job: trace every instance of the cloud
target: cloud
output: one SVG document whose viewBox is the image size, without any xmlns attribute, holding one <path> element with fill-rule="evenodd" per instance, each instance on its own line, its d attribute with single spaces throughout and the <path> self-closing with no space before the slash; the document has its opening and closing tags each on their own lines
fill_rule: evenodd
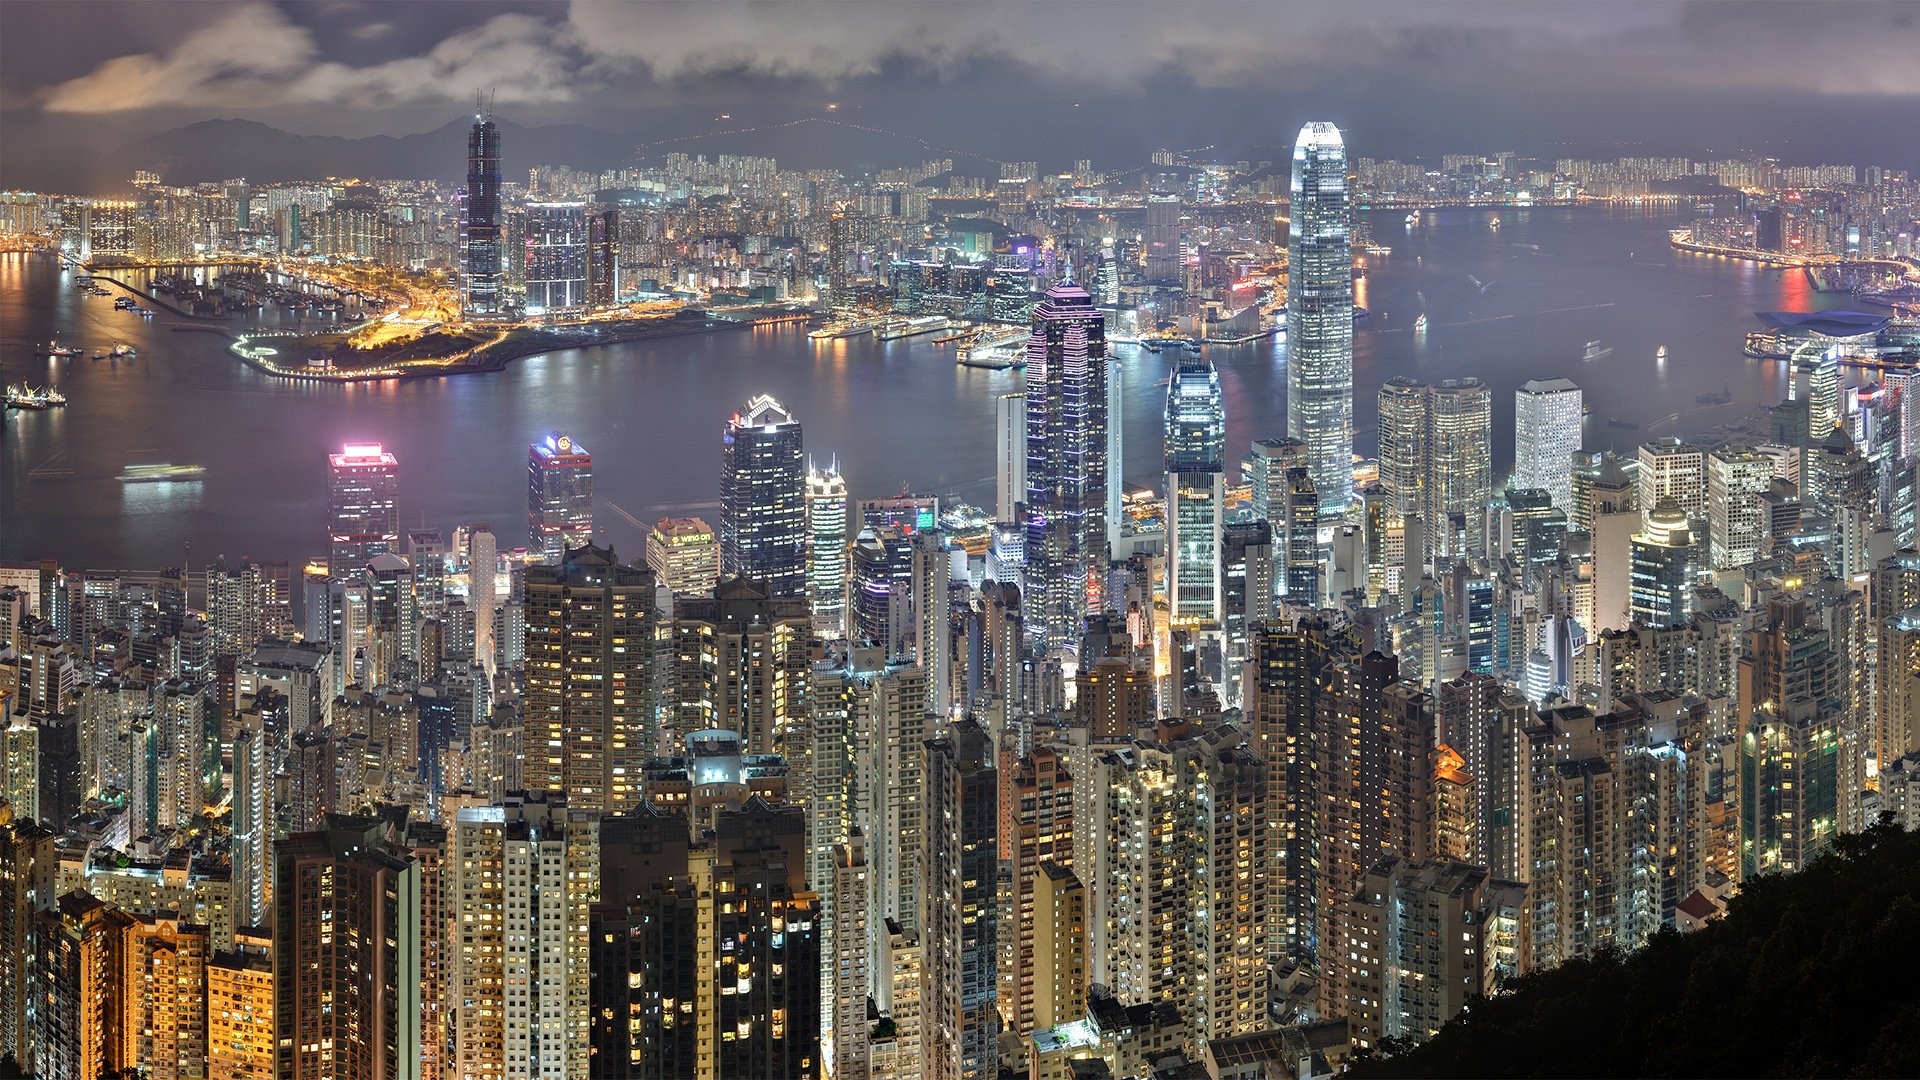
<svg viewBox="0 0 1920 1080">
<path fill-rule="evenodd" d="M 286 88 L 285 99 L 297 103 L 324 101 L 374 106 L 441 100 L 466 100 L 477 91 L 495 91 L 498 101 L 507 105 L 572 101 L 576 92 L 575 62 L 558 38 L 559 28 L 548 22 L 525 14 L 503 14 L 450 35 L 424 54 L 365 67 L 329 62 L 315 65 Z"/>
<path fill-rule="evenodd" d="M 214 104 L 223 98 L 240 103 L 247 90 L 268 88 L 275 77 L 306 69 L 317 53 L 311 33 L 288 20 L 276 7 L 262 3 L 247 3 L 223 10 L 221 17 L 189 34 L 163 56 L 144 52 L 110 59 L 88 74 L 54 86 L 43 97 L 44 108 L 58 112 L 110 112 L 157 106 Z"/>
<path fill-rule="evenodd" d="M 375 22 L 359 26 L 350 31 L 352 37 L 364 41 L 374 41 L 388 36 L 394 29 L 393 24 L 386 22 Z"/>
</svg>

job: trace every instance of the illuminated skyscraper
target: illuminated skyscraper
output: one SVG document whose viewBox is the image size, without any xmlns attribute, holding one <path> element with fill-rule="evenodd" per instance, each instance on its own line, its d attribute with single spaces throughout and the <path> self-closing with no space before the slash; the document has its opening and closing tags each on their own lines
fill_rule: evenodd
<svg viewBox="0 0 1920 1080">
<path fill-rule="evenodd" d="M 1017 520 L 1017 507 L 1026 497 L 1027 438 L 1026 433 L 1026 395 L 1022 393 L 1000 395 L 996 400 L 995 452 L 996 480 L 996 521 L 1012 522 Z"/>
<path fill-rule="evenodd" d="M 1181 262 L 1180 217 L 1181 208 L 1179 196 L 1170 194 L 1157 194 L 1148 196 L 1146 231 L 1145 278 L 1148 282 L 1164 284 L 1176 283 L 1180 280 Z"/>
<path fill-rule="evenodd" d="M 1308 468 L 1325 517 L 1343 513 L 1352 491 L 1353 286 L 1346 155 L 1340 131 L 1332 123 L 1316 122 L 1303 126 L 1294 150 L 1291 188 L 1287 360 L 1288 435 L 1308 444 Z"/>
<path fill-rule="evenodd" d="M 527 315 L 577 311 L 588 306 L 589 244 L 587 205 L 582 202 L 542 202 L 525 204 L 524 269 Z"/>
<path fill-rule="evenodd" d="M 1514 488 L 1539 488 L 1549 492 L 1553 506 L 1572 516 L 1575 510 L 1572 487 L 1573 453 L 1580 448 L 1583 400 L 1581 389 L 1568 379 L 1530 380 L 1516 391 Z"/>
<path fill-rule="evenodd" d="M 542 441 L 531 444 L 529 452 L 528 483 L 529 547 L 549 563 L 558 562 L 565 549 L 591 543 L 593 532 L 593 490 L 592 459 L 587 449 L 562 432 L 552 432 Z"/>
<path fill-rule="evenodd" d="M 1480 550 L 1485 535 L 1485 510 L 1493 495 L 1491 459 L 1491 390 L 1478 378 L 1448 379 L 1430 389 L 1430 410 L 1427 434 L 1424 520 L 1430 537 L 1452 537 L 1463 534 L 1467 552 Z M 1435 548 L 1459 554 L 1443 543 Z"/>
<path fill-rule="evenodd" d="M 666 584 L 675 596 L 705 596 L 710 594 L 719 577 L 720 560 L 717 536 L 703 518 L 660 518 L 648 535 L 646 562 L 656 579 Z"/>
<path fill-rule="evenodd" d="M 805 596 L 807 550 L 804 459 L 801 424 L 777 400 L 763 394 L 750 400 L 730 418 L 724 434 L 720 534 L 723 577 L 743 576 L 765 582 L 776 596 Z"/>
<path fill-rule="evenodd" d="M 358 571 L 375 557 L 399 550 L 399 530 L 397 506 L 398 480 L 397 458 L 380 444 L 350 443 L 339 453 L 329 455 L 329 571 L 337 578 Z"/>
<path fill-rule="evenodd" d="M 997 1075 L 996 1030 L 998 921 L 1001 917 L 997 897 L 997 780 L 992 743 L 976 721 L 968 717 L 953 724 L 948 735 L 927 742 L 923 888 L 925 892 L 924 920 L 927 1054 L 924 1074 L 933 1080 L 984 1080 Z"/>
<path fill-rule="evenodd" d="M 504 308 L 502 288 L 500 134 L 490 112 L 477 109 L 469 137 L 467 184 L 461 222 L 461 266 L 465 295 L 465 310 L 470 315 L 498 315 Z"/>
<path fill-rule="evenodd" d="M 1168 563 L 1167 594 L 1174 626 L 1218 630 L 1223 620 L 1220 562 L 1220 545 L 1224 521 L 1224 482 L 1225 420 L 1218 373 L 1207 358 L 1187 355 L 1179 361 L 1169 381 L 1165 407 L 1166 510 Z"/>
<path fill-rule="evenodd" d="M 1648 513 L 1644 529 L 1631 540 L 1631 572 L 1630 613 L 1633 620 L 1651 626 L 1670 626 L 1684 622 L 1687 616 L 1692 582 L 1691 533 L 1686 512 L 1669 499 L 1663 499 Z"/>
<path fill-rule="evenodd" d="M 527 790 L 564 792 L 572 809 L 619 812 L 638 803 L 644 763 L 655 753 L 652 669 L 655 620 L 653 575 L 643 568 L 619 565 L 611 549 L 588 546 L 568 550 L 559 565 L 528 567 L 526 585 L 526 679 L 523 722 L 524 780 Z"/>
<path fill-rule="evenodd" d="M 847 633 L 847 590 L 849 547 L 850 508 L 845 480 L 838 470 L 836 462 L 832 462 L 824 469 L 808 468 L 806 492 L 807 544 L 807 594 L 817 631 L 840 638 Z"/>
<path fill-rule="evenodd" d="M 590 216 L 588 226 L 588 303 L 594 307 L 612 306 L 618 296 L 619 254 L 619 211 L 614 209 L 595 212 Z"/>
<path fill-rule="evenodd" d="M 1107 360 L 1103 316 L 1084 287 L 1066 282 L 1052 287 L 1034 311 L 1026 368 L 1027 509 L 1029 530 L 1025 578 L 1028 625 L 1042 645 L 1076 641 L 1083 615 L 1098 608 L 1107 564 L 1108 435 Z"/>
</svg>

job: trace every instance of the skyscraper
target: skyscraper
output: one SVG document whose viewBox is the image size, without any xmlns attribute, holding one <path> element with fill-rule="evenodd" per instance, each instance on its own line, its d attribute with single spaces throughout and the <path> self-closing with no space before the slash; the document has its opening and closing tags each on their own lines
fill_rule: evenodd
<svg viewBox="0 0 1920 1080">
<path fill-rule="evenodd" d="M 1180 279 L 1181 262 L 1180 221 L 1181 206 L 1179 196 L 1171 194 L 1155 194 L 1148 197 L 1145 241 L 1146 247 L 1144 272 L 1147 282 L 1162 284 L 1177 283 Z"/>
<path fill-rule="evenodd" d="M 1430 389 L 1430 409 L 1426 453 L 1426 504 L 1423 514 L 1429 537 L 1455 537 L 1462 528 L 1467 552 L 1480 550 L 1485 534 L 1485 509 L 1492 497 L 1491 438 L 1491 390 L 1476 378 L 1448 379 Z M 1466 554 L 1443 543 L 1435 547 L 1453 554 Z"/>
<path fill-rule="evenodd" d="M 562 432 L 552 432 L 542 441 L 531 444 L 529 452 L 528 485 L 529 547 L 550 563 L 558 562 L 565 549 L 591 543 L 593 532 L 593 492 L 592 459 L 587 449 Z"/>
<path fill-rule="evenodd" d="M 716 534 L 704 520 L 696 517 L 662 517 L 647 536 L 646 563 L 658 581 L 665 583 L 676 597 L 708 595 L 719 578 L 720 558 Z"/>
<path fill-rule="evenodd" d="M 1168 562 L 1167 591 L 1173 626 L 1217 631 L 1223 622 L 1220 549 L 1224 518 L 1225 483 L 1224 478 L 1225 420 L 1218 373 L 1207 358 L 1185 354 L 1177 364 L 1169 382 L 1165 406 L 1166 513 Z"/>
<path fill-rule="evenodd" d="M 591 213 L 588 224 L 588 304 L 594 307 L 611 306 L 618 297 L 619 253 L 619 211 L 614 208 Z"/>
<path fill-rule="evenodd" d="M 489 110 L 477 109 L 469 137 L 467 184 L 461 222 L 461 266 L 465 295 L 464 307 L 468 315 L 489 315 L 501 313 L 504 307 L 502 290 L 500 134 Z"/>
<path fill-rule="evenodd" d="M 1669 626 L 1684 622 L 1687 616 L 1692 582 L 1691 533 L 1686 512 L 1670 499 L 1661 499 L 1647 516 L 1644 530 L 1631 539 L 1630 613 L 1633 620 L 1652 626 Z"/>
<path fill-rule="evenodd" d="M 1042 645 L 1076 641 L 1083 616 L 1098 607 L 1108 559 L 1106 517 L 1108 492 L 1107 371 L 1104 319 L 1085 287 L 1065 282 L 1052 288 L 1034 311 L 1027 354 L 1026 385 L 1027 506 L 1028 522 L 1026 589 L 1028 624 Z"/>
<path fill-rule="evenodd" d="M 652 661 L 655 621 L 653 575 L 643 568 L 619 565 L 611 549 L 588 546 L 568 550 L 558 565 L 529 567 L 526 582 L 526 680 L 523 724 L 524 780 L 528 790 L 565 792 L 571 808 L 596 811 L 628 810 L 639 801 L 644 763 L 654 754 Z"/>
<path fill-rule="evenodd" d="M 1325 518 L 1344 512 L 1352 491 L 1353 288 L 1346 155 L 1340 131 L 1332 123 L 1316 122 L 1303 125 L 1294 149 L 1290 215 L 1287 365 L 1288 435 L 1307 443 L 1309 471 Z"/>
<path fill-rule="evenodd" d="M 996 400 L 995 452 L 996 480 L 996 521 L 1011 522 L 1016 521 L 1017 507 L 1026 497 L 1027 440 L 1026 435 L 1026 396 L 1023 392 L 1000 395 Z"/>
<path fill-rule="evenodd" d="M 377 556 L 400 549 L 397 504 L 398 481 L 396 457 L 379 443 L 348 443 L 341 453 L 329 455 L 328 569 L 337 578 L 356 572 Z"/>
<path fill-rule="evenodd" d="M 843 637 L 847 633 L 850 506 L 845 480 L 834 461 L 822 470 L 809 466 L 806 483 L 807 559 L 807 594 L 816 630 L 832 637 Z"/>
<path fill-rule="evenodd" d="M 776 399 L 762 394 L 747 402 L 728 422 L 723 443 L 720 535 L 723 577 L 744 576 L 765 582 L 776 596 L 805 596 L 807 548 L 805 492 L 806 473 L 800 423 Z"/>
<path fill-rule="evenodd" d="M 927 769 L 924 810 L 924 923 L 927 1035 L 926 1075 L 934 1080 L 986 1080 L 998 1072 L 995 1040 L 997 993 L 997 780 L 992 744 L 977 722 L 969 717 L 954 724 L 947 736 L 926 743 Z"/>
<path fill-rule="evenodd" d="M 1583 402 L 1581 389 L 1568 379 L 1560 378 L 1545 380 L 1530 380 L 1516 391 L 1514 488 L 1539 488 L 1549 492 L 1553 506 L 1573 517 L 1574 511 L 1572 480 L 1573 453 L 1580 447 Z"/>
<path fill-rule="evenodd" d="M 526 311 L 528 315 L 577 311 L 587 306 L 590 270 L 588 216 L 585 202 L 537 202 L 524 205 L 524 277 L 526 293 Z"/>
</svg>

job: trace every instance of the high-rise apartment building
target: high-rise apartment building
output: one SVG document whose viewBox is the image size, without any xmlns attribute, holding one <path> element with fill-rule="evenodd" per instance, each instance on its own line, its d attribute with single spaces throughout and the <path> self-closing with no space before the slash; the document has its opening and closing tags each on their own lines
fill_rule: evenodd
<svg viewBox="0 0 1920 1080">
<path fill-rule="evenodd" d="M 244 1080 L 272 1080 L 275 1075 L 275 989 L 271 931 L 236 933 L 233 950 L 213 952 L 207 966 L 207 1076 Z"/>
<path fill-rule="evenodd" d="M 644 763 L 656 752 L 654 645 L 657 619 L 654 576 L 644 568 L 619 565 L 611 549 L 588 546 L 568 550 L 558 565 L 528 568 L 525 586 L 527 620 L 523 725 L 524 781 L 528 790 L 564 792 L 571 809 L 620 812 L 639 803 Z"/>
<path fill-rule="evenodd" d="M 1766 496 L 1774 479 L 1775 461 L 1768 455 L 1749 448 L 1727 447 L 1713 450 L 1706 459 L 1708 521 L 1711 565 L 1714 570 L 1730 570 L 1745 566 L 1758 558 L 1769 533 Z"/>
<path fill-rule="evenodd" d="M 329 815 L 322 831 L 295 833 L 277 846 L 274 897 L 276 1076 L 298 1080 L 420 1080 L 420 1046 L 421 871 L 418 861 L 389 840 L 386 820 Z"/>
<path fill-rule="evenodd" d="M 341 453 L 329 455 L 328 569 L 338 579 L 357 572 L 378 555 L 399 551 L 400 540 L 397 508 L 398 468 L 396 456 L 377 443 L 348 443 Z"/>
<path fill-rule="evenodd" d="M 41 1036 L 36 1018 L 36 1001 L 34 925 L 38 914 L 55 908 L 58 866 L 55 831 L 21 814 L 9 803 L 0 803 L 0 1056 L 11 1055 L 24 1071 L 33 1071 Z M 6 707 L 5 699 L 0 697 L 0 711 Z"/>
<path fill-rule="evenodd" d="M 503 805 L 461 807 L 448 831 L 447 900 L 452 919 L 448 970 L 452 1064 L 459 1076 L 500 1080 L 559 1080 L 588 1074 L 588 906 L 598 875 L 598 820 L 594 814 L 570 809 L 563 794 L 509 793 Z"/>
<path fill-rule="evenodd" d="M 620 219 L 617 208 L 593 211 L 588 218 L 587 258 L 588 262 L 587 302 L 591 307 L 602 308 L 615 304 L 619 294 Z"/>
<path fill-rule="evenodd" d="M 724 434 L 720 532 L 722 577 L 745 577 L 764 582 L 776 596 L 805 596 L 807 551 L 805 489 L 806 473 L 800 423 L 777 400 L 761 394 L 731 416 Z"/>
<path fill-rule="evenodd" d="M 1583 399 L 1581 389 L 1569 379 L 1559 378 L 1529 381 L 1516 390 L 1514 488 L 1547 490 L 1553 506 L 1573 517 L 1574 509 L 1572 477 L 1573 455 L 1580 448 L 1583 417 Z"/>
<path fill-rule="evenodd" d="M 1347 159 L 1341 133 L 1332 123 L 1316 122 L 1303 126 L 1293 151 L 1289 239 L 1287 434 L 1308 445 L 1307 465 L 1325 517 L 1343 513 L 1353 490 L 1353 292 Z"/>
<path fill-rule="evenodd" d="M 549 563 L 558 563 L 566 548 L 590 544 L 593 537 L 593 485 L 592 458 L 586 448 L 562 432 L 552 432 L 542 441 L 530 444 L 528 471 L 529 548 Z"/>
<path fill-rule="evenodd" d="M 465 310 L 468 315 L 496 315 L 504 312 L 503 255 L 501 240 L 501 134 L 490 112 L 477 109 L 468 140 L 467 182 L 461 216 L 461 239 L 460 258 Z"/>
<path fill-rule="evenodd" d="M 1074 784 L 1059 753 L 1047 747 L 1037 747 L 1027 755 L 1002 754 L 998 832 L 1007 868 L 998 905 L 1000 966 L 998 1000 L 1004 1028 L 1023 1037 L 1038 1027 L 1038 968 L 1043 961 L 1040 950 L 1037 893 L 1043 889 L 1044 865 L 1072 866 L 1074 847 Z"/>
<path fill-rule="evenodd" d="M 1104 317 L 1084 287 L 1068 283 L 1054 286 L 1034 309 L 1026 366 L 1026 494 L 1027 528 L 1025 588 L 1027 627 L 1039 644 L 1054 645 L 1076 641 L 1083 616 L 1100 608 L 1108 558 L 1106 513 L 1108 496 L 1107 363 Z"/>
<path fill-rule="evenodd" d="M 800 595 L 771 595 L 762 582 L 736 577 L 718 584 L 707 596 L 679 600 L 672 630 L 677 661 L 676 732 L 683 737 L 702 730 L 721 729 L 737 733 L 751 754 L 777 753 L 776 738 L 799 733 L 804 712 L 812 621 L 806 600 Z"/>
<path fill-rule="evenodd" d="M 997 954 L 999 908 L 997 892 L 997 780 L 993 746 L 977 722 L 968 717 L 953 724 L 946 735 L 926 743 L 927 768 L 922 837 L 924 842 L 922 937 L 924 948 L 925 1075 L 933 1080 L 987 1080 L 998 1073 Z"/>
</svg>

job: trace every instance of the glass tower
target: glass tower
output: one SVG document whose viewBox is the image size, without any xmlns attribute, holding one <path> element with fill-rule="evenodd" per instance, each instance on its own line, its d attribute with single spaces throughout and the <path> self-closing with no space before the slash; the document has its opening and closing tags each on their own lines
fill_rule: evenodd
<svg viewBox="0 0 1920 1080">
<path fill-rule="evenodd" d="M 397 458 L 379 443 L 346 445 L 341 453 L 329 455 L 329 569 L 336 577 L 356 572 L 377 556 L 399 549 L 397 504 L 398 476 Z"/>
<path fill-rule="evenodd" d="M 805 489 L 806 473 L 800 423 L 773 397 L 760 394 L 731 416 L 724 434 L 720 536 L 723 578 L 742 576 L 765 582 L 773 596 L 805 596 L 807 551 Z"/>
<path fill-rule="evenodd" d="M 1107 564 L 1108 406 L 1104 317 L 1084 287 L 1065 282 L 1052 288 L 1034 309 L 1026 366 L 1027 514 L 1028 534 L 1026 579 L 1030 630 L 1042 646 L 1077 641 L 1082 616 L 1098 607 Z"/>
<path fill-rule="evenodd" d="M 850 509 L 845 481 L 837 468 L 837 462 L 830 462 L 825 469 L 809 468 L 806 485 L 806 511 L 809 547 L 807 577 L 807 593 L 816 631 L 843 638 L 847 631 L 847 591 Z"/>
<path fill-rule="evenodd" d="M 1340 131 L 1332 123 L 1316 122 L 1303 126 L 1294 150 L 1291 186 L 1288 312 L 1288 435 L 1308 445 L 1308 469 L 1319 496 L 1323 518 L 1342 514 L 1352 493 L 1353 291 L 1346 156 Z"/>
<path fill-rule="evenodd" d="M 530 445 L 528 471 L 529 547 L 549 563 L 558 563 L 566 548 L 581 546 L 592 542 L 593 496 L 591 457 L 587 449 L 562 432 L 552 432 L 542 441 Z"/>
<path fill-rule="evenodd" d="M 1173 625 L 1218 628 L 1223 620 L 1219 552 L 1223 526 L 1225 429 L 1219 375 L 1208 358 L 1188 355 L 1180 360 L 1169 382 L 1165 408 L 1165 457 L 1167 472 L 1168 596 Z"/>
<path fill-rule="evenodd" d="M 465 307 L 468 314 L 496 314 L 503 310 L 502 291 L 500 133 L 489 111 L 477 109 L 469 138 L 467 183 L 461 223 L 461 267 L 465 290 Z"/>
<path fill-rule="evenodd" d="M 589 235 L 587 207 L 583 202 L 528 203 L 525 208 L 525 254 L 523 263 L 526 294 L 526 312 L 530 314 L 581 309 L 588 305 L 589 261 Z"/>
<path fill-rule="evenodd" d="M 1514 488 L 1536 488 L 1548 491 L 1554 506 L 1572 516 L 1574 509 L 1572 476 L 1573 454 L 1580 448 L 1583 404 L 1581 389 L 1568 379 L 1531 380 L 1516 391 Z"/>
</svg>

